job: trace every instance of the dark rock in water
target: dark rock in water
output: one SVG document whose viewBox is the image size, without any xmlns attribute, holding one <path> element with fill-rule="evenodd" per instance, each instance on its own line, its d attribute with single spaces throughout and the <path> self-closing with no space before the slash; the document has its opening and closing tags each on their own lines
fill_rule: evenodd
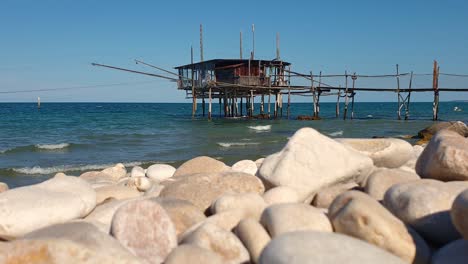
<svg viewBox="0 0 468 264">
<path fill-rule="evenodd" d="M 258 119 L 270 119 L 270 115 L 268 114 L 259 114 L 254 116 L 253 117 L 253 118 Z"/>
<path fill-rule="evenodd" d="M 468 137 L 468 126 L 464 123 L 460 121 L 452 121 L 448 122 L 439 122 L 432 125 L 418 132 L 418 134 L 416 138 L 420 138 L 421 140 L 416 143 L 419 144 L 424 144 L 428 142 L 429 142 L 433 135 L 437 133 L 438 131 L 446 129 L 456 132 L 461 135 L 465 137 Z"/>
<path fill-rule="evenodd" d="M 303 115 L 299 115 L 297 118 L 297 120 L 321 120 L 321 118 L 319 117 L 313 116 Z"/>
</svg>

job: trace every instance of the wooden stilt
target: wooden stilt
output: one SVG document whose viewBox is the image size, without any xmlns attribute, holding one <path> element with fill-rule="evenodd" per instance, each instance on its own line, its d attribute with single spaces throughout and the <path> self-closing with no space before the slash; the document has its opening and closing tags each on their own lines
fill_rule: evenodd
<svg viewBox="0 0 468 264">
<path fill-rule="evenodd" d="M 279 102 L 280 116 L 282 119 L 283 115 L 283 102 L 282 95 L 281 93 L 277 94 L 279 95 Z"/>
<path fill-rule="evenodd" d="M 335 108 L 336 112 L 336 116 L 337 118 L 339 117 L 340 109 L 340 104 L 341 90 L 339 89 L 337 93 L 337 97 L 336 110 Z"/>
<path fill-rule="evenodd" d="M 195 85 L 194 74 L 193 57 L 193 46 L 191 46 L 191 65 L 192 63 L 191 72 L 191 76 L 192 100 L 192 118 L 196 117 L 195 116 L 196 110 L 196 94 Z"/>
<path fill-rule="evenodd" d="M 354 73 L 352 77 L 352 88 L 351 93 L 352 95 L 351 100 L 352 98 L 351 107 L 351 119 L 354 119 L 354 101 L 356 92 L 355 94 L 354 90 L 355 86 L 355 82 L 357 78 L 356 73 Z"/>
<path fill-rule="evenodd" d="M 243 116 L 243 98 L 244 97 L 240 96 L 240 116 Z"/>
<path fill-rule="evenodd" d="M 205 114 L 205 94 L 203 91 L 202 96 L 202 115 L 204 118 Z"/>
<path fill-rule="evenodd" d="M 413 75 L 413 71 L 411 71 L 409 86 L 409 88 L 407 98 L 407 103 L 405 111 L 405 120 L 408 120 L 409 118 L 409 114 L 410 100 L 412 85 Z"/>
<path fill-rule="evenodd" d="M 438 80 L 439 76 L 439 69 L 437 61 L 434 60 L 433 77 L 433 88 L 434 92 L 433 111 L 433 119 L 434 121 L 438 120 L 438 116 L 439 100 Z"/>
<path fill-rule="evenodd" d="M 251 96 L 250 94 L 251 100 L 251 118 L 254 114 L 254 101 L 253 90 L 250 90 Z"/>
<path fill-rule="evenodd" d="M 261 96 L 260 111 L 261 115 L 265 114 L 264 113 L 264 95 L 262 92 Z"/>
<path fill-rule="evenodd" d="M 211 120 L 212 118 L 212 89 L 210 86 L 209 91 L 209 100 L 208 115 L 208 119 Z"/>
<path fill-rule="evenodd" d="M 347 117 L 348 103 L 348 78 L 347 71 L 345 71 L 345 93 L 344 91 L 345 100 L 344 111 L 343 118 L 345 121 Z"/>
<path fill-rule="evenodd" d="M 274 112 L 274 118 L 276 119 L 278 115 L 278 94 L 279 93 L 275 92 L 275 97 Z"/>
<path fill-rule="evenodd" d="M 271 90 L 269 90 L 268 99 L 268 116 L 270 119 L 271 107 Z"/>
<path fill-rule="evenodd" d="M 396 64 L 396 72 L 397 88 L 398 105 L 398 109 L 397 114 L 398 120 L 401 120 L 401 116 L 400 109 L 401 102 L 400 97 L 401 99 L 400 90 L 400 85 L 399 70 L 399 66 L 400 65 Z"/>
<path fill-rule="evenodd" d="M 219 105 L 219 117 L 223 116 L 222 115 L 222 107 L 221 96 L 221 92 L 218 93 Z"/>
</svg>

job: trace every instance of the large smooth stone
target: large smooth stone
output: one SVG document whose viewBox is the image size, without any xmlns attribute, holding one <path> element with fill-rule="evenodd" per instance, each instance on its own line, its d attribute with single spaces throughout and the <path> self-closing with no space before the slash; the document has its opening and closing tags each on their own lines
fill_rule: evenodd
<svg viewBox="0 0 468 264">
<path fill-rule="evenodd" d="M 433 255 L 431 262 L 431 264 L 466 264 L 468 261 L 468 240 L 461 239 L 452 242 L 437 250 Z"/>
<path fill-rule="evenodd" d="M 258 263 L 259 258 L 261 253 L 265 247 L 270 241 L 271 239 L 270 237 L 262 225 L 256 220 L 251 218 L 247 218 L 239 222 L 238 226 L 235 229 L 235 233 L 242 242 L 249 252 L 252 263 Z"/>
<path fill-rule="evenodd" d="M 96 193 L 87 182 L 77 177 L 71 176 L 65 176 L 62 174 L 58 174 L 53 178 L 38 184 L 13 189 L 6 192 L 0 193 L 0 238 L 7 239 L 17 237 L 37 229 L 53 224 L 65 222 L 74 219 L 83 217 L 93 210 L 96 205 Z"/>
<path fill-rule="evenodd" d="M 254 161 L 250 160 L 243 160 L 236 162 L 232 167 L 231 166 L 232 170 L 246 173 L 253 175 L 255 175 L 258 169 L 257 165 Z"/>
<path fill-rule="evenodd" d="M 340 195 L 334 200 L 329 209 L 328 214 L 331 221 L 336 232 L 358 238 L 388 251 L 389 252 L 398 256 L 409 263 L 417 263 L 424 264 L 429 262 L 430 258 L 430 249 L 423 239 L 415 232 L 410 232 L 403 222 L 397 218 L 373 198 L 361 192 L 355 191 L 349 191 Z"/>
<path fill-rule="evenodd" d="M 411 172 L 416 173 L 415 169 L 417 160 L 422 153 L 424 149 L 422 146 L 418 145 L 414 145 L 413 148 L 412 156 L 405 164 L 400 167 L 401 169 L 406 170 Z"/>
<path fill-rule="evenodd" d="M 333 231 L 332 226 L 327 216 L 320 210 L 309 205 L 300 203 L 292 203 L 288 204 L 279 204 L 273 205 L 265 209 L 261 217 L 261 223 L 268 231 L 272 238 L 288 232 L 301 231 L 314 231 L 331 232 Z"/>
<path fill-rule="evenodd" d="M 312 205 L 319 208 L 328 208 L 335 198 L 342 193 L 357 187 L 359 186 L 354 182 L 350 182 L 348 183 L 336 184 L 336 185 L 326 188 L 325 189 L 318 192 L 315 196 L 312 201 Z"/>
<path fill-rule="evenodd" d="M 111 228 L 111 234 L 124 246 L 134 254 L 150 263 L 162 263 L 169 254 L 173 248 L 177 247 L 177 239 L 175 227 L 170 218 L 162 206 L 152 200 L 139 200 L 135 201 L 131 201 L 121 206 L 113 216 Z"/>
<path fill-rule="evenodd" d="M 114 185 L 108 185 L 110 186 L 106 186 L 100 187 L 95 189 L 96 193 L 96 200 L 97 204 L 100 204 L 107 199 L 112 198 L 119 200 L 133 198 L 141 196 L 141 193 L 134 189 L 126 186 Z"/>
<path fill-rule="evenodd" d="M 382 200 L 387 190 L 394 185 L 400 183 L 408 182 L 421 179 L 417 174 L 400 169 L 392 169 L 380 168 L 382 169 L 375 170 L 368 178 L 365 185 L 365 192 L 377 200 Z"/>
<path fill-rule="evenodd" d="M 401 166 L 411 159 L 413 153 L 413 149 L 411 145 L 406 141 L 401 139 L 391 138 L 362 139 L 347 138 L 341 139 L 336 139 L 337 141 L 342 143 L 349 147 L 371 158 L 375 166 L 379 167 L 396 168 Z"/>
<path fill-rule="evenodd" d="M 9 190 L 9 188 L 7 184 L 2 182 L 0 182 L 0 193 L 4 192 L 8 190 Z"/>
<path fill-rule="evenodd" d="M 153 185 L 153 183 L 149 178 L 145 177 L 133 177 L 132 179 L 131 177 L 125 185 L 129 187 L 135 188 L 137 190 L 141 192 L 145 192 L 151 189 Z"/>
<path fill-rule="evenodd" d="M 119 163 L 115 165 L 115 166 L 104 169 L 101 172 L 108 175 L 113 179 L 116 181 L 126 177 L 127 171 L 125 167 L 122 163 Z"/>
<path fill-rule="evenodd" d="M 305 198 L 311 194 L 336 183 L 349 181 L 367 177 L 373 168 L 372 160 L 368 157 L 350 149 L 330 138 L 321 134 L 312 128 L 302 128 L 297 131 L 289 140 L 285 147 L 278 153 L 268 156 L 264 161 L 257 174 L 265 181 L 272 186 L 287 186 L 295 189 L 299 191 L 301 198 Z"/>
<path fill-rule="evenodd" d="M 105 186 L 117 184 L 119 180 L 114 179 L 113 177 L 107 174 L 100 171 L 89 171 L 80 175 L 79 178 L 84 180 L 90 184 L 93 188 L 97 188 Z"/>
<path fill-rule="evenodd" d="M 131 171 L 130 173 L 130 177 L 144 177 L 146 176 L 145 169 L 141 168 L 143 167 L 138 166 L 134 166 Z"/>
<path fill-rule="evenodd" d="M 157 182 L 160 182 L 170 178 L 173 176 L 176 170 L 177 169 L 172 166 L 167 164 L 156 164 L 149 166 L 146 172 L 146 176 L 151 179 Z"/>
<path fill-rule="evenodd" d="M 180 235 L 184 233 L 188 229 L 193 226 L 203 221 L 207 218 L 201 211 L 201 210 L 188 201 L 172 198 L 151 198 L 156 201 L 163 207 L 175 226 L 177 237 L 180 238 Z"/>
<path fill-rule="evenodd" d="M 284 186 L 279 186 L 266 191 L 263 195 L 263 197 L 266 203 L 269 205 L 284 203 L 294 203 L 301 202 L 301 198 L 299 196 L 298 191 L 290 187 Z"/>
<path fill-rule="evenodd" d="M 188 264 L 186 263 L 195 264 L 223 264 L 223 260 L 220 255 L 217 254 L 210 250 L 193 245 L 188 244 L 186 245 L 181 245 L 174 249 L 167 258 L 164 263 L 167 264 Z"/>
<path fill-rule="evenodd" d="M 464 181 L 468 180 L 468 138 L 466 138 L 453 131 L 443 130 L 438 133 L 433 137 L 420 156 L 416 164 L 416 171 L 422 178 L 431 178 L 443 181 L 450 181 L 459 180 Z"/>
<path fill-rule="evenodd" d="M 254 161 L 258 169 L 259 167 L 260 169 L 262 162 L 263 164 L 263 162 L 265 158 L 260 158 Z"/>
<path fill-rule="evenodd" d="M 220 255 L 223 259 L 223 263 L 245 263 L 249 261 L 249 253 L 238 238 L 231 232 L 225 230 L 213 224 L 205 223 L 198 228 L 188 236 L 183 239 L 182 244 L 192 244 L 212 251 Z"/>
<path fill-rule="evenodd" d="M 263 211 L 267 206 L 264 200 L 259 194 L 255 193 L 245 193 L 241 194 L 225 194 L 221 196 L 213 203 L 211 207 L 211 211 L 214 215 L 225 211 L 236 210 L 240 210 L 244 211 L 246 216 L 254 218 L 258 220 L 260 217 Z"/>
<path fill-rule="evenodd" d="M 70 222 L 68 223 L 52 225 L 32 232 L 25 235 L 22 239 L 31 240 L 48 240 L 59 239 L 68 240 L 79 244 L 91 251 L 102 252 L 109 256 L 113 256 L 113 262 L 117 262 L 124 263 L 129 262 L 134 263 L 138 263 L 140 260 L 123 247 L 119 242 L 111 236 L 98 230 L 99 229 L 90 223 L 80 222 Z M 66 264 L 70 262 L 62 262 Z"/>
<path fill-rule="evenodd" d="M 412 227 L 427 240 L 437 245 L 444 245 L 461 237 L 455 228 L 450 217 L 450 209 L 455 198 L 458 194 L 468 187 L 468 182 L 452 182 L 446 183 L 429 179 L 423 179 L 416 181 L 397 184 L 391 187 L 385 194 L 383 201 L 385 207 L 401 220 Z"/>
<path fill-rule="evenodd" d="M 112 219 L 115 213 L 121 206 L 130 200 L 114 200 L 99 205 L 88 215 L 84 219 L 85 222 L 88 222 L 93 224 L 100 228 L 100 230 L 108 234 L 110 231 Z"/>
<path fill-rule="evenodd" d="M 418 137 L 422 139 L 416 144 L 422 144 L 426 143 L 430 141 L 433 135 L 442 130 L 449 130 L 457 133 L 464 137 L 468 137 L 468 126 L 464 123 L 460 121 L 453 121 L 449 122 L 437 122 L 430 126 L 418 132 Z"/>
<path fill-rule="evenodd" d="M 224 173 L 206 173 L 182 176 L 178 176 L 174 182 L 169 183 L 160 193 L 160 197 L 166 197 L 186 200 L 192 203 L 204 212 L 217 198 L 225 193 L 231 192 L 236 193 L 247 193 L 251 192 L 261 194 L 264 192 L 264 187 L 260 180 L 256 177 L 251 175 L 239 172 L 226 172 Z"/>
<path fill-rule="evenodd" d="M 88 264 L 111 263 L 141 264 L 142 262 L 134 256 L 124 256 L 124 251 L 116 255 L 114 250 L 107 250 L 100 247 L 94 248 L 82 243 L 78 243 L 67 239 L 41 239 L 39 240 L 17 240 L 7 243 L 0 243 L 0 263 L 14 264 L 18 263 L 51 264 L 67 263 L 68 264 Z"/>
<path fill-rule="evenodd" d="M 174 172 L 173 176 L 176 177 L 183 175 L 195 174 L 198 173 L 219 173 L 229 168 L 222 162 L 207 156 L 201 156 L 192 159 L 184 163 Z"/>
<path fill-rule="evenodd" d="M 359 264 L 403 264 L 405 262 L 399 258 L 373 245 L 351 237 L 335 233 L 315 232 L 310 231 L 306 232 L 293 232 L 282 235 L 272 240 L 263 251 L 260 257 L 259 264 L 329 264 L 336 263 Z"/>
<path fill-rule="evenodd" d="M 457 196 L 452 205 L 450 213 L 451 217 L 453 223 L 456 228 L 465 239 L 468 239 L 468 189 L 466 189 L 466 190 L 462 192 Z"/>
</svg>

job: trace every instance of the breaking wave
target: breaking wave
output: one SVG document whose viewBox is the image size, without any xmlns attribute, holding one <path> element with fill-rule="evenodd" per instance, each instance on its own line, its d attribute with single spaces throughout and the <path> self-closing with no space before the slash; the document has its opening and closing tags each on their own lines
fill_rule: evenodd
<svg viewBox="0 0 468 264">
<path fill-rule="evenodd" d="M 44 167 L 36 166 L 32 167 L 14 168 L 13 169 L 14 172 L 23 174 L 32 175 L 36 175 L 51 174 L 60 172 L 75 171 L 101 170 L 116 165 L 113 163 L 111 164 L 104 164 L 82 165 L 64 165 L 48 167 Z M 127 168 L 143 164 L 143 162 L 126 162 L 128 163 L 123 163 Z"/>
<path fill-rule="evenodd" d="M 327 134 L 330 136 L 336 137 L 337 136 L 342 136 L 344 131 L 340 130 L 341 131 L 337 131 L 329 133 Z"/>
<path fill-rule="evenodd" d="M 36 144 L 35 147 L 39 149 L 50 150 L 54 150 L 67 148 L 71 145 L 68 143 L 60 143 L 58 144 Z"/>
<path fill-rule="evenodd" d="M 222 147 L 227 148 L 235 146 L 241 147 L 243 146 L 254 145 L 258 145 L 261 143 L 253 142 L 218 142 L 217 144 Z"/>
<path fill-rule="evenodd" d="M 271 130 L 271 126 L 273 125 L 266 125 L 262 126 L 258 125 L 260 126 L 248 126 L 248 128 L 256 131 L 267 131 Z"/>
</svg>

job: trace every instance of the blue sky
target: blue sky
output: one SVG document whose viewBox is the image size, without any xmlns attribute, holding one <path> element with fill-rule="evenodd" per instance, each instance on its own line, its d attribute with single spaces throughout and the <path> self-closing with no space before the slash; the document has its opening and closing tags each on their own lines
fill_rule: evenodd
<svg viewBox="0 0 468 264">
<path fill-rule="evenodd" d="M 207 1 L 104 1 L 81 0 L 45 1 L 2 0 L 0 4 L 0 91 L 12 91 L 127 83 L 124 85 L 81 89 L 26 93 L 0 94 L 0 102 L 35 101 L 39 95 L 43 102 L 62 101 L 139 102 L 188 102 L 183 92 L 176 90 L 174 83 L 149 77 L 125 73 L 91 66 L 91 61 L 147 71 L 152 70 L 136 64 L 132 61 L 137 58 L 168 69 L 190 61 L 190 45 L 194 45 L 195 57 L 199 60 L 199 23 L 204 24 L 204 59 L 221 58 L 237 58 L 239 54 L 239 30 L 244 33 L 244 55 L 251 50 L 251 23 L 255 24 L 256 58 L 274 59 L 276 31 L 281 34 L 281 58 L 293 63 L 292 70 L 303 72 L 342 73 L 346 70 L 360 74 L 395 73 L 395 64 L 399 63 L 401 72 L 431 73 L 433 59 L 439 60 L 441 72 L 468 74 L 468 2 L 463 0 L 435 1 Z M 396 101 L 396 94 L 359 93 L 356 101 Z M 389 87 L 397 85 L 395 79 L 357 80 L 357 86 L 376 86 Z M 439 87 L 468 87 L 468 78 L 441 78 Z M 468 93 L 442 93 L 441 100 L 468 99 Z M 431 78 L 417 77 L 414 82 L 415 87 L 431 87 Z M 416 101 L 431 101 L 432 95 L 428 93 L 411 96 Z M 326 80 L 332 84 L 338 84 L 344 80 Z M 299 97 L 293 101 L 307 101 L 311 98 Z M 408 80 L 402 78 L 402 87 L 408 86 Z"/>
</svg>

